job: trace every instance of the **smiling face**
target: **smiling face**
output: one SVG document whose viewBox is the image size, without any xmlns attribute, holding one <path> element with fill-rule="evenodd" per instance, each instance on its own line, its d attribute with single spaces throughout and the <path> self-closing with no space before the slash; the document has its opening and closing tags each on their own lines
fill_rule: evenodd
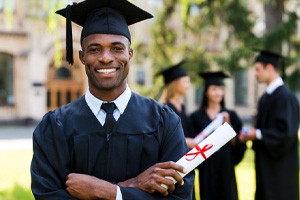
<svg viewBox="0 0 300 200">
<path fill-rule="evenodd" d="M 176 83 L 176 87 L 178 94 L 183 95 L 181 96 L 185 95 L 190 87 L 190 78 L 189 76 L 185 76 L 180 78 L 179 78 Z"/>
<path fill-rule="evenodd" d="M 100 34 L 92 34 L 83 39 L 82 44 L 82 51 L 79 52 L 79 56 L 81 61 L 85 66 L 86 73 L 88 77 L 88 81 L 90 92 L 97 97 L 103 100 L 113 100 L 121 94 L 126 88 L 126 78 L 128 74 L 129 70 L 129 62 L 133 55 L 133 51 L 130 47 L 130 41 L 125 37 L 120 35 Z"/>
<path fill-rule="evenodd" d="M 224 86 L 210 85 L 207 90 L 206 94 L 209 102 L 216 104 L 220 104 L 222 101 L 224 97 Z"/>
</svg>

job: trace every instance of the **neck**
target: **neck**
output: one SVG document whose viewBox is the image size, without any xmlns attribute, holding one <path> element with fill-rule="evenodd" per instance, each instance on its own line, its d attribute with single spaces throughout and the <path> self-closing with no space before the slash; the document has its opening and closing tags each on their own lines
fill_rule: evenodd
<svg viewBox="0 0 300 200">
<path fill-rule="evenodd" d="M 173 105 L 174 105 L 174 106 L 177 110 L 179 112 L 183 111 L 182 110 L 182 97 L 180 96 L 175 96 L 168 101 Z"/>
<path fill-rule="evenodd" d="M 271 73 L 269 80 L 265 83 L 268 85 L 273 81 L 279 77 L 280 77 L 278 73 L 273 73 L 272 75 Z"/>
<path fill-rule="evenodd" d="M 207 109 L 218 111 L 221 110 L 221 104 L 219 103 L 212 102 L 208 102 L 208 108 Z"/>
<path fill-rule="evenodd" d="M 215 103 L 211 102 L 208 104 L 207 110 L 206 108 L 206 112 L 210 119 L 214 119 L 216 116 L 221 110 L 221 105 L 219 103 Z"/>
<path fill-rule="evenodd" d="M 109 102 L 113 101 L 119 97 L 126 89 L 126 84 L 124 84 L 116 88 L 112 89 L 101 89 L 93 87 L 90 88 L 90 90 L 91 94 L 92 94 L 99 99 L 103 101 L 105 101 Z"/>
<path fill-rule="evenodd" d="M 170 100 L 170 102 L 173 102 L 180 103 L 181 105 L 182 101 L 182 96 L 175 94 Z"/>
</svg>

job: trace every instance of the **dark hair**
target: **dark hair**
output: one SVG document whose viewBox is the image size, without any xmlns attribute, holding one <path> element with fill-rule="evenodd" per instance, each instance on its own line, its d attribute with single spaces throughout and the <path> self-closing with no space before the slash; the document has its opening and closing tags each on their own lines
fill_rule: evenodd
<svg viewBox="0 0 300 200">
<path fill-rule="evenodd" d="M 210 86 L 212 85 L 205 85 L 204 88 L 203 92 L 202 97 L 201 107 L 199 108 L 206 109 L 208 106 L 208 99 L 207 94 L 206 94 L 209 87 Z M 221 102 L 221 108 L 224 109 L 225 107 L 225 100 L 223 95 L 223 98 Z"/>
<path fill-rule="evenodd" d="M 263 62 L 259 62 L 262 64 L 263 68 L 267 68 L 265 67 L 269 64 L 271 64 L 276 71 L 278 70 L 276 65 L 272 64 L 274 63 Z"/>
</svg>

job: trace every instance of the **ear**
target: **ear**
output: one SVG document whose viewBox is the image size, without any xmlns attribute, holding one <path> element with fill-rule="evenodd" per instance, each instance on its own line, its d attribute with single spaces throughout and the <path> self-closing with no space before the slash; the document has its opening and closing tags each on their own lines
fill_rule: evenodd
<svg viewBox="0 0 300 200">
<path fill-rule="evenodd" d="M 84 54 L 84 53 L 81 49 L 79 52 L 79 57 L 81 61 L 81 63 L 85 65 Z"/>
<path fill-rule="evenodd" d="M 129 59 L 130 61 L 133 56 L 133 49 L 131 47 L 129 50 L 129 57 L 130 55 Z"/>
<path fill-rule="evenodd" d="M 271 64 L 269 62 L 266 66 L 266 69 L 270 72 L 276 71 L 275 67 Z"/>
</svg>

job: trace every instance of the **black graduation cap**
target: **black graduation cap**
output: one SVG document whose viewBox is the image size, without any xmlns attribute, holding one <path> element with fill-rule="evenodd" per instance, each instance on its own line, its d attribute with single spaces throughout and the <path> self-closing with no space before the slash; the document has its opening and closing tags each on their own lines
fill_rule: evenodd
<svg viewBox="0 0 300 200">
<path fill-rule="evenodd" d="M 282 78 L 285 79 L 285 69 L 284 58 L 283 56 L 279 54 L 268 50 L 254 49 L 254 51 L 258 51 L 259 53 L 255 59 L 255 62 L 269 63 L 273 65 L 276 69 L 281 69 L 282 73 Z"/>
<path fill-rule="evenodd" d="M 157 73 L 157 77 L 158 75 L 162 75 L 163 76 L 165 85 L 166 85 L 175 80 L 181 77 L 186 76 L 188 75 L 186 71 L 182 68 L 182 64 L 183 65 L 185 61 L 184 60 L 172 66 Z"/>
<path fill-rule="evenodd" d="M 126 0 L 86 0 L 79 3 L 73 3 L 73 5 L 68 5 L 66 8 L 56 11 L 57 14 L 61 15 L 66 18 L 67 24 L 66 31 L 67 61 L 71 64 L 73 64 L 73 57 L 72 32 L 71 21 L 83 27 L 81 34 L 81 41 L 89 35 L 98 33 L 103 34 L 109 34 L 122 35 L 126 37 L 131 41 L 131 38 L 128 26 L 137 22 L 154 17 L 147 12 L 138 7 Z"/>
<path fill-rule="evenodd" d="M 273 52 L 266 50 L 254 49 L 255 51 L 259 51 L 259 56 L 258 54 L 255 60 L 255 62 L 258 62 L 269 63 L 273 65 L 275 66 L 273 67 L 278 67 L 282 58 L 283 58 L 283 56 L 274 52 Z"/>
<path fill-rule="evenodd" d="M 215 72 L 199 72 L 198 75 L 204 79 L 205 83 L 206 86 L 215 85 L 219 86 L 223 86 L 224 84 L 223 80 L 224 78 L 228 78 L 230 76 L 221 71 L 217 71 Z"/>
</svg>

